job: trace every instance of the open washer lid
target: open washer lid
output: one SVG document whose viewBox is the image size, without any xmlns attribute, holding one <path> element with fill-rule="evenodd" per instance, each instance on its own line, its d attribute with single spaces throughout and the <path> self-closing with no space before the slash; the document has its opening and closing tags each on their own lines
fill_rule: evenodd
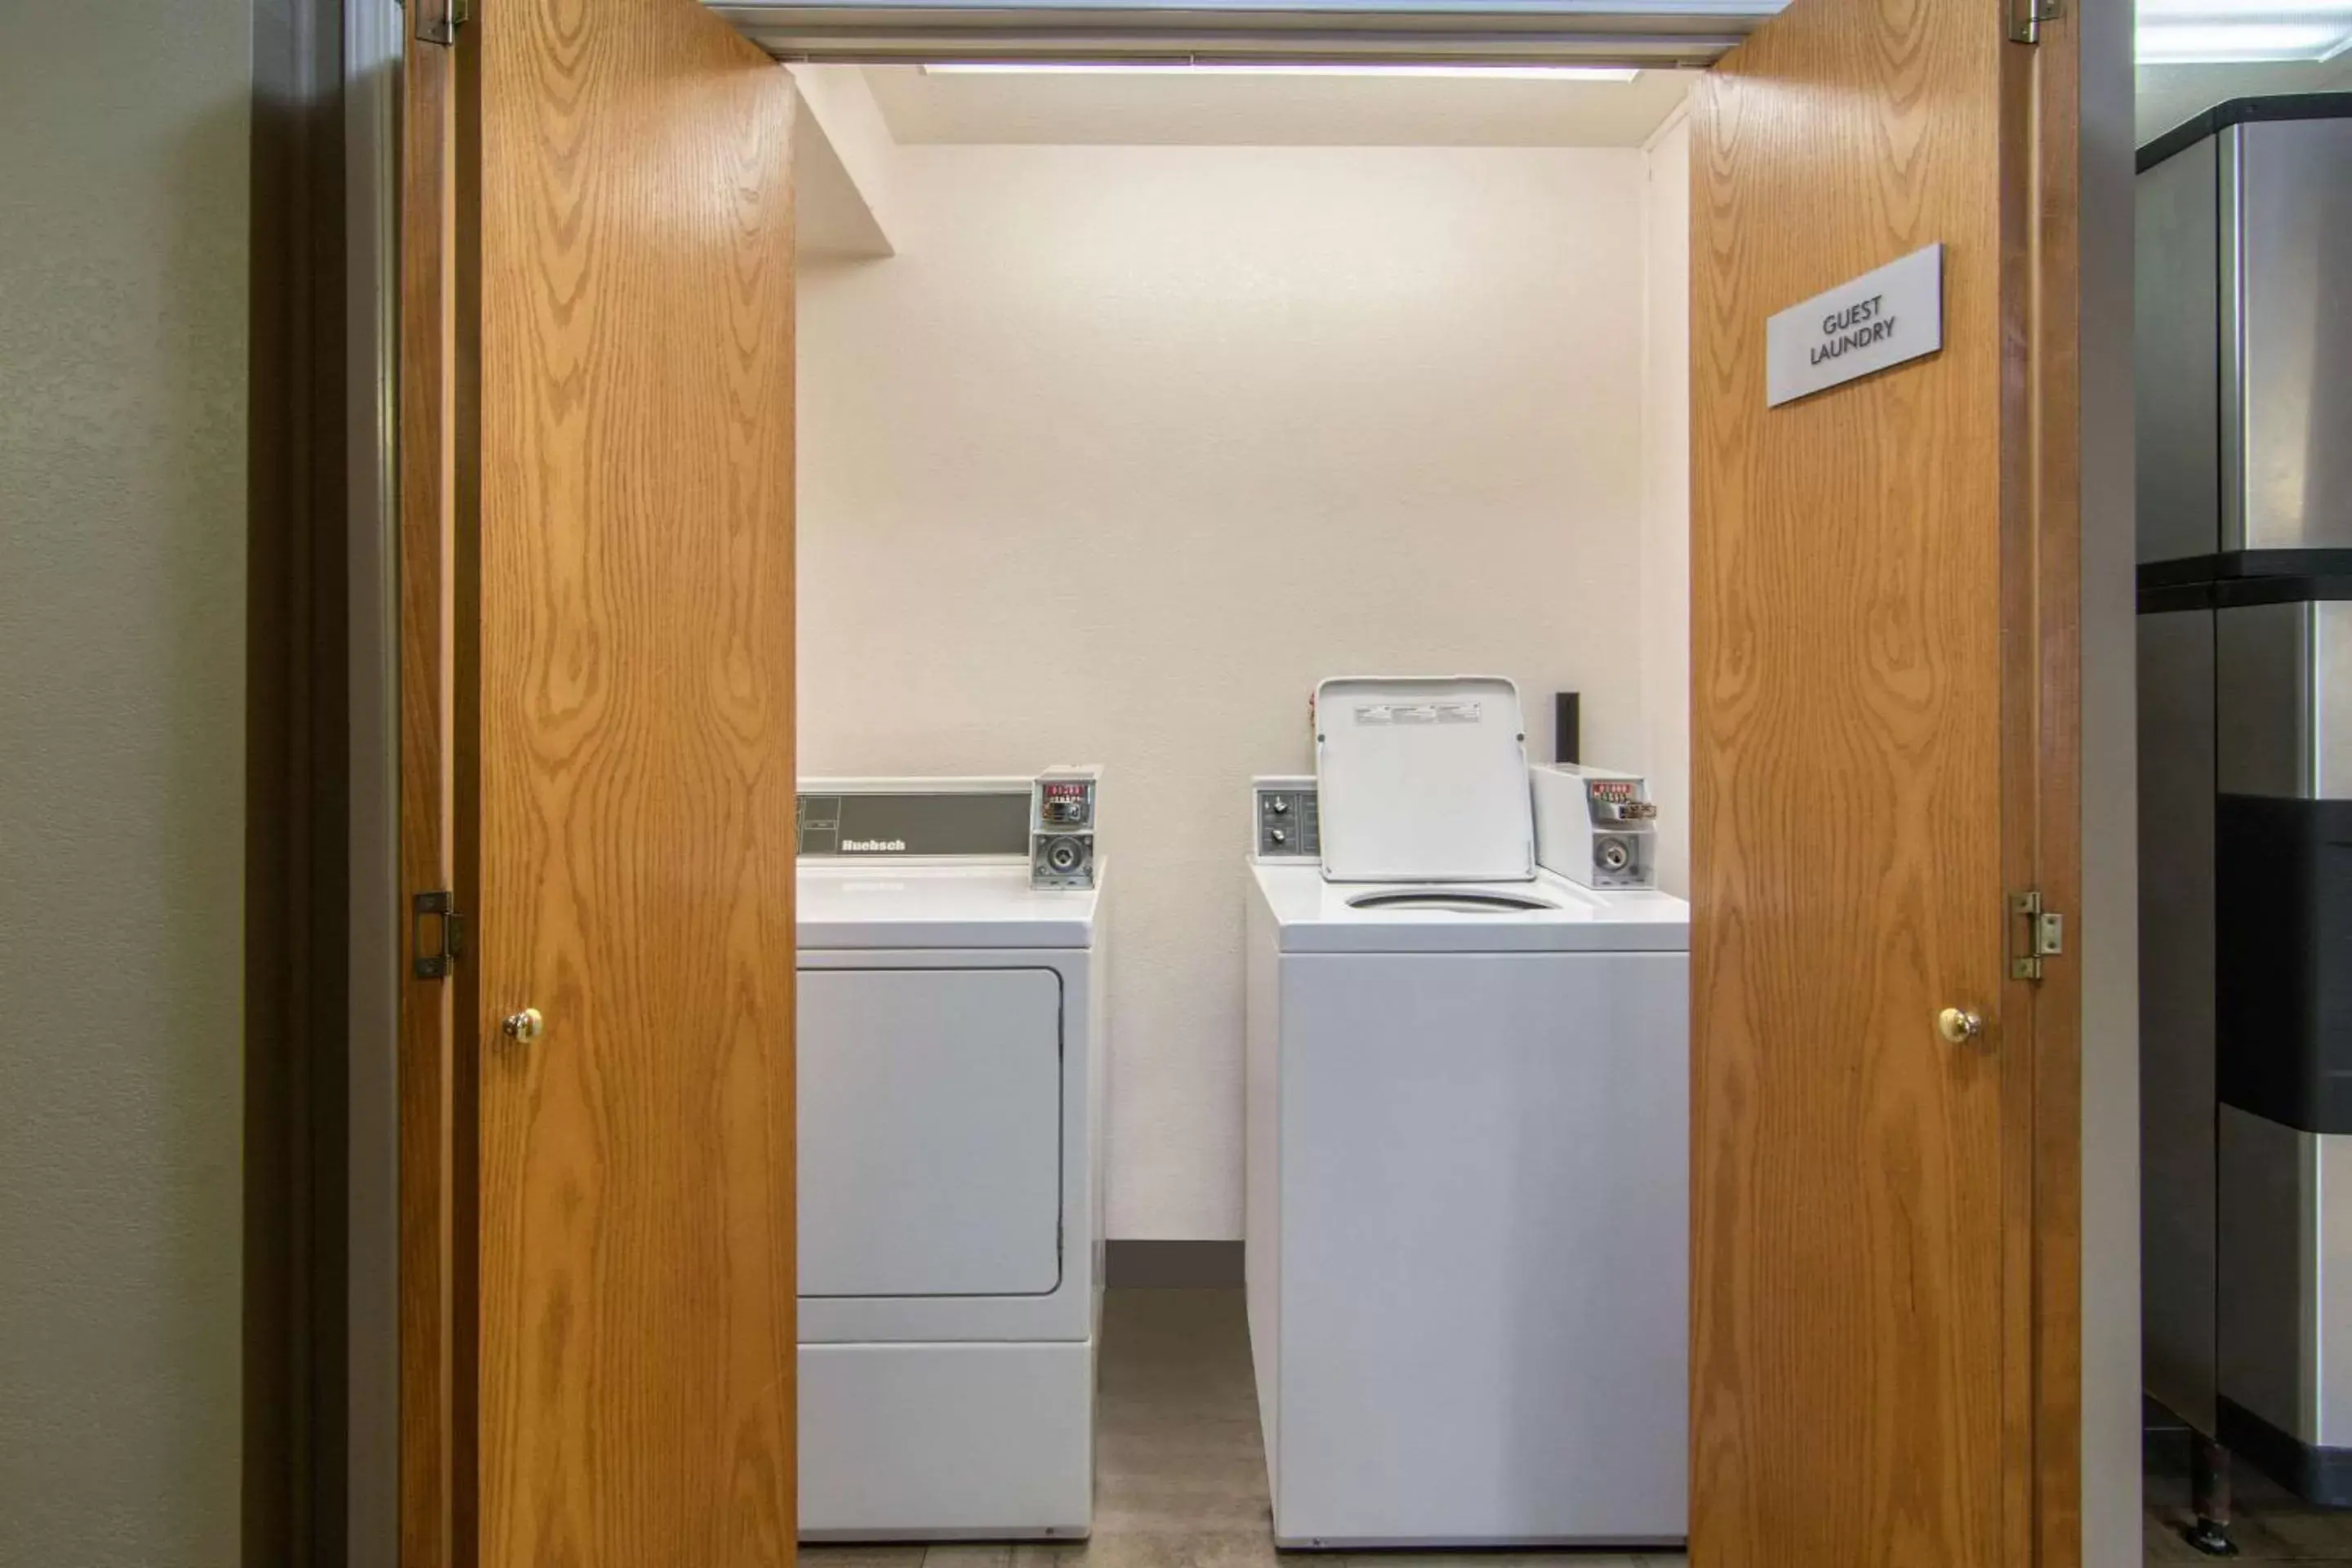
<svg viewBox="0 0 2352 1568">
<path fill-rule="evenodd" d="M 1316 695 L 1318 778 L 1323 873 L 1332 881 L 1444 882 L 1527 881 L 1536 875 L 1534 836 L 1521 706 L 1514 682 L 1496 676 L 1441 678 L 1337 678 L 1321 682 Z"/>
</svg>

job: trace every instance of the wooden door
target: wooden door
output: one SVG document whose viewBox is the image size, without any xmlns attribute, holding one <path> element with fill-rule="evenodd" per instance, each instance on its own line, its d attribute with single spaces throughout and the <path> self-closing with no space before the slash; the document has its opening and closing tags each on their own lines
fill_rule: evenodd
<svg viewBox="0 0 2352 1568">
<path fill-rule="evenodd" d="M 2063 910 L 2075 888 L 2074 42 L 2063 20 L 2015 42 L 2004 0 L 1796 0 L 1708 76 L 1693 102 L 1694 1221 L 1692 1555 L 1698 1568 L 2001 1568 L 2075 1561 L 2075 978 L 2063 958 L 2038 983 L 2011 977 L 2010 895 L 2036 886 Z M 1777 408 L 1766 406 L 1766 318 L 1934 242 L 1947 247 L 1941 352 Z M 1946 1006 L 1979 1015 L 1982 1037 L 1955 1046 L 1937 1028 Z"/>
<path fill-rule="evenodd" d="M 414 1143 L 436 1154 L 415 1175 L 409 1210 L 451 1237 L 443 1281 L 417 1281 L 416 1386 L 436 1399 L 437 1429 L 412 1435 L 404 1488 L 410 1567 L 789 1563 L 794 1552 L 793 303 L 792 89 L 786 74 L 692 0 L 477 0 L 451 43 L 412 47 L 408 305 L 440 300 L 442 372 L 415 322 L 419 447 L 411 468 L 443 501 L 436 520 L 411 497 L 419 563 L 405 638 L 445 660 L 446 859 L 468 933 L 453 972 L 446 1044 L 413 1057 Z M 446 983 L 417 980 L 415 1012 L 426 1020 Z M 528 1008 L 544 1020 L 536 1037 L 501 1026 Z M 436 157 L 447 174 L 435 195 L 417 177 Z M 440 294 L 417 280 L 439 259 Z"/>
</svg>

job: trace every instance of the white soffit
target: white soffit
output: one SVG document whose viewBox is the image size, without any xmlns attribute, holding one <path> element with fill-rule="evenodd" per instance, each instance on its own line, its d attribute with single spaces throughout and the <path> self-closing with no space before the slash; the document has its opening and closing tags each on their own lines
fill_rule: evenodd
<svg viewBox="0 0 2352 1568">
<path fill-rule="evenodd" d="M 2139 65 L 2241 64 L 2270 61 L 2319 63 L 2338 59 L 2352 52 L 2352 0 L 2139 0 L 2136 18 L 2136 56 Z"/>
<path fill-rule="evenodd" d="M 1016 76 L 928 74 L 916 66 L 868 67 L 864 73 L 894 139 L 901 144 L 982 144 L 1163 146 L 1321 146 L 1640 147 L 1686 96 L 1696 71 L 1647 70 L 1630 82 L 1422 78 L 1127 74 Z"/>
<path fill-rule="evenodd" d="M 708 0 L 712 9 L 778 59 L 851 63 L 1018 60 L 1257 60 L 1312 63 L 1395 60 L 1506 64 L 1549 62 L 1703 68 L 1783 5 L 1785 0 L 1475 0 L 1470 4 L 1433 4 L 1429 0 L 1203 0 L 1189 5 L 1106 4 L 1099 0 L 1034 0 L 1021 5 L 989 0 L 937 0 L 913 5 L 871 0 L 824 5 Z"/>
</svg>

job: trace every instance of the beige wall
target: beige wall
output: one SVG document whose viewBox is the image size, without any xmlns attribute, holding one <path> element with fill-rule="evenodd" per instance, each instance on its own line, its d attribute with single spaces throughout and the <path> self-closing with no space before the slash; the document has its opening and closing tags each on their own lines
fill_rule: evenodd
<svg viewBox="0 0 2352 1568">
<path fill-rule="evenodd" d="M 805 267 L 801 326 L 803 766 L 809 773 L 1023 773 L 1056 761 L 1105 763 L 1113 983 L 1110 1227 L 1120 1237 L 1230 1237 L 1239 1235 L 1241 915 L 1248 776 L 1310 767 L 1304 701 L 1317 679 L 1337 673 L 1500 672 L 1522 683 L 1536 754 L 1549 756 L 1549 692 L 1584 691 L 1588 758 L 1635 762 L 1648 744 L 1642 719 L 1643 155 L 1637 151 L 901 147 L 895 189 L 920 223 L 895 259 Z"/>
<path fill-rule="evenodd" d="M 1690 282 L 1689 233 L 1690 163 L 1688 121 L 1679 107 L 1644 148 L 1643 247 L 1644 252 L 1642 605 L 1643 747 L 1640 763 L 1659 809 L 1659 884 L 1677 895 L 1687 896 L 1690 834 L 1689 728 Z"/>
<path fill-rule="evenodd" d="M 185 0 L 9 6 L 0 36 L 0 1563 L 221 1568 L 238 1558 L 242 812 L 248 121 L 253 18 L 250 0 Z"/>
</svg>

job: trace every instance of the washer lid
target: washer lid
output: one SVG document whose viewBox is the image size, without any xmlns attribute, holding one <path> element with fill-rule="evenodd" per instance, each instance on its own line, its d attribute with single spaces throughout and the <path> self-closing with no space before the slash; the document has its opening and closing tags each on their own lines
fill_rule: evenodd
<svg viewBox="0 0 2352 1568">
<path fill-rule="evenodd" d="M 1334 881 L 1526 881 L 1535 877 L 1534 838 L 1522 712 L 1516 686 L 1504 677 L 1339 678 L 1322 681 L 1316 697 L 1318 803 L 1324 876 Z"/>
</svg>

